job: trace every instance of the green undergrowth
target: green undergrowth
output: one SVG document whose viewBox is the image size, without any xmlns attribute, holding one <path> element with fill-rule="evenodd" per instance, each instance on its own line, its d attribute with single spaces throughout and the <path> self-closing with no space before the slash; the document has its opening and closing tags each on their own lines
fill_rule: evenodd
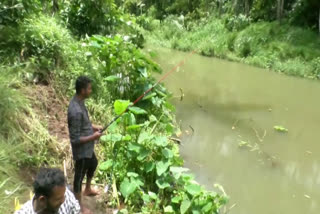
<svg viewBox="0 0 320 214">
<path fill-rule="evenodd" d="M 57 151 L 54 145 L 57 144 L 56 139 L 50 136 L 46 126 L 34 112 L 28 100 L 22 92 L 23 84 L 16 75 L 12 75 L 13 70 L 4 66 L 0 68 L 0 118 L 1 122 L 0 127 L 0 143 L 1 147 L 0 158 L 1 163 L 0 170 L 0 213 L 12 213 L 14 208 L 13 203 L 15 197 L 20 196 L 28 189 L 21 178 L 31 177 L 30 170 L 23 172 L 20 170 L 25 168 L 32 169 L 47 165 L 60 165 L 58 158 L 53 158 L 61 156 L 61 151 Z M 24 176 L 23 173 L 30 173 Z"/>
<path fill-rule="evenodd" d="M 185 27 L 179 19 L 173 16 L 169 16 L 162 24 L 153 20 L 153 31 L 147 31 L 149 43 L 185 51 L 197 50 L 201 55 L 210 56 L 237 61 L 291 75 L 296 76 L 318 79 L 320 74 L 320 38 L 315 32 L 283 23 L 273 22 L 262 22 L 252 23 L 244 16 L 233 18 L 221 18 L 223 19 L 212 18 L 207 21 L 194 21 L 190 27 Z"/>
<path fill-rule="evenodd" d="M 60 94 L 70 98 L 74 92 L 74 82 L 79 75 L 88 75 L 93 81 L 94 94 L 87 104 L 93 120 L 105 124 L 118 114 L 145 91 L 154 85 L 155 81 L 152 76 L 154 72 L 161 72 L 160 67 L 147 57 L 130 38 L 130 34 L 92 35 L 79 39 L 74 36 L 61 19 L 41 14 L 35 16 L 29 16 L 21 21 L 16 29 L 7 31 L 3 29 L 10 36 L 11 43 L 0 41 L 0 54 L 4 59 L 3 71 L 10 74 L 10 79 L 4 76 L 3 91 L 1 98 L 0 110 L 8 113 L 1 114 L 7 123 L 6 128 L 1 128 L 3 140 L 1 144 L 10 145 L 7 149 L 20 148 L 15 150 L 18 156 L 8 156 L 6 168 L 12 168 L 15 173 L 22 166 L 55 166 L 60 164 L 51 146 L 57 145 L 45 126 L 34 113 L 23 93 L 23 89 L 26 85 L 35 84 L 52 84 Z M 108 184 L 112 181 L 111 195 L 109 205 L 115 208 L 120 204 L 125 203 L 126 209 L 121 212 L 138 213 L 217 213 L 226 201 L 226 196 L 209 191 L 195 182 L 193 176 L 187 173 L 179 154 L 178 146 L 169 139 L 177 130 L 174 115 L 174 108 L 168 101 L 171 95 L 163 85 L 158 85 L 139 102 L 137 106 L 133 107 L 108 130 L 110 134 L 103 138 L 99 153 L 105 158 L 99 168 L 98 183 Z M 0 183 L 7 184 L 8 174 L 6 178 L 0 176 Z M 5 200 L 12 203 L 16 195 L 13 194 Z M 20 180 L 16 175 L 11 175 L 13 179 Z M 10 44 L 14 44 L 14 48 L 10 50 Z M 9 188 L 6 184 L 2 187 Z M 10 132 L 4 131 L 10 128 Z M 12 82 L 7 80 L 17 80 Z M 19 194 L 19 190 L 14 193 Z"/>
<path fill-rule="evenodd" d="M 170 139 L 176 130 L 172 113 L 173 107 L 166 101 L 166 97 L 161 97 L 158 107 L 163 111 L 161 115 L 155 116 L 153 111 L 147 108 L 132 107 L 119 119 L 109 128 L 108 135 L 101 138 L 103 150 L 105 155 L 105 161 L 99 165 L 98 176 L 97 181 L 102 182 L 107 181 L 113 194 L 114 199 L 108 203 L 113 206 L 119 206 L 123 199 L 128 208 L 120 211 L 123 213 L 219 213 L 219 209 L 226 203 L 228 197 L 207 190 L 195 181 L 194 176 L 190 174 L 189 169 L 183 167 L 183 161 L 180 156 L 179 151 L 179 146 Z M 119 115 L 126 107 L 131 105 L 130 101 L 118 100 L 114 102 L 114 112 Z"/>
</svg>

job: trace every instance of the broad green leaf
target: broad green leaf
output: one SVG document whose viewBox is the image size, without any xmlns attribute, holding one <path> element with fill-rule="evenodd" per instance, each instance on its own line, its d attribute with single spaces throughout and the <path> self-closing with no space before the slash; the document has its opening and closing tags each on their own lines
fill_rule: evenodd
<svg viewBox="0 0 320 214">
<path fill-rule="evenodd" d="M 150 196 L 146 194 L 143 194 L 142 198 L 145 203 L 149 203 L 150 201 Z"/>
<path fill-rule="evenodd" d="M 206 204 L 202 209 L 202 210 L 204 213 L 208 213 L 212 208 L 213 205 L 212 202 L 208 202 L 210 203 L 206 203 Z"/>
<path fill-rule="evenodd" d="M 162 150 L 162 154 L 167 158 L 169 159 L 173 157 L 173 152 L 167 148 L 166 148 Z"/>
<path fill-rule="evenodd" d="M 158 93 L 153 92 L 155 93 L 152 93 L 144 97 L 142 100 L 148 100 L 158 95 L 156 94 Z"/>
<path fill-rule="evenodd" d="M 194 175 L 192 174 L 185 173 L 181 173 L 181 176 L 184 181 L 187 182 L 194 180 Z"/>
<path fill-rule="evenodd" d="M 158 121 L 157 120 L 156 116 L 152 115 L 149 116 L 149 121 L 152 122 Z"/>
<path fill-rule="evenodd" d="M 151 139 L 153 136 L 151 135 L 147 132 L 143 132 L 139 135 L 138 142 L 140 144 Z"/>
<path fill-rule="evenodd" d="M 107 171 L 112 165 L 112 160 L 108 160 L 104 162 L 102 162 L 99 166 L 99 170 L 103 171 Z"/>
<path fill-rule="evenodd" d="M 129 151 L 136 151 L 134 152 L 139 153 L 142 149 L 143 147 L 138 144 L 130 143 L 129 142 L 128 147 Z"/>
<path fill-rule="evenodd" d="M 123 138 L 123 136 L 121 134 L 117 133 L 113 134 L 109 134 L 105 136 L 108 136 L 106 137 L 106 141 L 118 142 L 122 140 Z"/>
<path fill-rule="evenodd" d="M 173 203 L 177 203 L 175 204 L 181 203 L 179 202 L 183 199 L 182 198 L 181 196 L 176 196 L 172 198 L 171 201 Z"/>
<path fill-rule="evenodd" d="M 145 125 L 143 124 L 136 124 L 138 125 L 134 125 L 128 126 L 125 128 L 128 130 L 135 130 L 139 129 Z"/>
<path fill-rule="evenodd" d="M 129 110 L 133 113 L 137 115 L 146 114 L 147 114 L 147 110 L 146 112 L 144 109 L 137 107 L 130 107 Z"/>
<path fill-rule="evenodd" d="M 189 169 L 181 167 L 170 167 L 170 171 L 171 171 L 175 179 L 179 179 L 181 177 L 182 173 L 189 171 Z"/>
<path fill-rule="evenodd" d="M 144 183 L 138 178 L 133 178 L 132 181 L 132 183 L 136 185 L 136 187 L 139 187 L 144 185 Z"/>
<path fill-rule="evenodd" d="M 166 131 L 167 133 L 172 135 L 174 131 L 174 126 L 170 123 L 166 125 Z"/>
<path fill-rule="evenodd" d="M 140 162 L 141 161 L 143 160 L 149 155 L 150 151 L 146 149 L 143 149 L 139 154 L 137 158 Z"/>
<path fill-rule="evenodd" d="M 123 137 L 122 140 L 123 141 L 129 141 L 133 138 L 129 135 L 127 135 Z"/>
<path fill-rule="evenodd" d="M 163 136 L 159 136 L 155 138 L 154 142 L 156 145 L 164 147 L 168 145 L 168 141 L 167 137 Z"/>
<path fill-rule="evenodd" d="M 170 206 L 166 206 L 164 209 L 164 212 L 167 213 L 174 213 L 174 211 L 172 207 L 173 206 L 168 205 Z"/>
<path fill-rule="evenodd" d="M 274 126 L 274 128 L 276 131 L 283 132 L 288 132 L 288 129 L 282 126 L 277 125 L 279 126 Z"/>
<path fill-rule="evenodd" d="M 97 42 L 96 41 L 92 41 L 88 44 L 92 47 L 94 47 L 98 49 L 101 49 L 101 45 Z"/>
<path fill-rule="evenodd" d="M 190 184 L 186 186 L 185 187 L 185 188 L 189 194 L 193 195 L 194 196 L 198 195 L 200 194 L 202 190 L 200 185 L 196 184 Z"/>
<path fill-rule="evenodd" d="M 156 164 L 157 175 L 160 176 L 167 170 L 170 165 L 170 162 L 168 161 L 164 162 L 166 161 L 158 161 Z"/>
<path fill-rule="evenodd" d="M 163 179 L 157 179 L 156 182 L 157 186 L 161 189 L 166 189 L 164 188 L 170 187 L 170 184 L 166 181 Z"/>
<path fill-rule="evenodd" d="M 109 136 L 105 135 L 100 137 L 100 141 L 105 143 L 106 142 L 108 141 L 108 137 Z"/>
<path fill-rule="evenodd" d="M 183 214 L 187 212 L 191 205 L 191 203 L 189 199 L 185 199 L 181 204 L 180 209 L 181 214 Z"/>
<path fill-rule="evenodd" d="M 140 72 L 143 77 L 147 78 L 148 76 L 147 70 L 146 67 L 141 67 L 139 68 L 138 69 L 139 73 Z"/>
<path fill-rule="evenodd" d="M 120 186 L 120 191 L 122 195 L 126 198 L 128 198 L 136 189 L 136 185 L 134 183 L 130 182 L 128 178 L 125 178 L 122 182 Z"/>
<path fill-rule="evenodd" d="M 149 190 L 148 195 L 149 195 L 151 199 L 156 200 L 158 199 L 158 196 L 154 193 L 150 191 Z"/>
<path fill-rule="evenodd" d="M 196 209 L 192 209 L 192 214 L 201 214 L 201 212 L 200 211 Z"/>
<path fill-rule="evenodd" d="M 131 105 L 130 101 L 126 100 L 116 100 L 114 104 L 114 109 L 116 114 L 119 115 L 127 109 L 129 105 L 130 106 Z"/>
<path fill-rule="evenodd" d="M 133 172 L 128 172 L 127 175 L 129 177 L 135 177 L 135 178 L 139 176 L 137 173 Z"/>
<path fill-rule="evenodd" d="M 121 78 L 115 75 L 111 75 L 113 76 L 109 76 L 105 78 L 106 81 L 113 82 L 120 80 Z"/>
<path fill-rule="evenodd" d="M 155 167 L 155 164 L 153 162 L 150 162 L 146 163 L 144 168 L 147 173 L 151 172 Z"/>
<path fill-rule="evenodd" d="M 157 107 L 160 107 L 163 101 L 161 98 L 156 97 L 152 97 L 151 100 L 153 104 Z"/>
</svg>

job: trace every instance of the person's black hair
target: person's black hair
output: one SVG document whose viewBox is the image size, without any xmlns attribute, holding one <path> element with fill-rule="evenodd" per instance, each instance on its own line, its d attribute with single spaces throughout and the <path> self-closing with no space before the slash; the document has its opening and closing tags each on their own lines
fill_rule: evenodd
<svg viewBox="0 0 320 214">
<path fill-rule="evenodd" d="M 91 82 L 91 79 L 89 77 L 85 76 L 81 76 L 77 78 L 75 86 L 76 89 L 76 93 L 79 94 L 81 93 L 82 89 L 86 89 Z"/>
<path fill-rule="evenodd" d="M 36 198 L 43 196 L 50 197 L 52 193 L 53 188 L 57 186 L 65 186 L 66 182 L 64 174 L 60 169 L 54 168 L 42 168 L 38 173 L 35 180 L 33 184 L 34 193 Z"/>
</svg>

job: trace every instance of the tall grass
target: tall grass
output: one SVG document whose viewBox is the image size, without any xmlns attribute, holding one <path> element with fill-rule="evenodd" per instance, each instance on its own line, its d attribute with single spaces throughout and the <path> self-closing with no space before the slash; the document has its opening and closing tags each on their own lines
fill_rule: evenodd
<svg viewBox="0 0 320 214">
<path fill-rule="evenodd" d="M 256 66 L 296 76 L 312 78 L 320 78 L 320 38 L 315 32 L 286 24 L 280 24 L 277 22 L 260 22 L 243 25 L 239 28 L 230 27 L 230 22 L 226 22 L 221 19 L 211 18 L 208 22 L 198 23 L 198 26 L 188 31 L 184 28 L 179 27 L 177 18 L 170 17 L 153 31 L 147 33 L 149 42 L 154 44 L 185 51 L 197 50 L 202 54 L 206 56 L 212 56 L 242 62 Z"/>
<path fill-rule="evenodd" d="M 3 66 L 0 69 L 0 142 L 1 151 L 0 152 L 0 213 L 12 213 L 14 206 L 13 207 L 14 198 L 21 195 L 26 189 L 26 185 L 21 181 L 23 175 L 19 172 L 21 168 L 26 167 L 30 168 L 42 166 L 48 164 L 55 165 L 60 164 L 55 157 L 64 152 L 58 150 L 52 146 L 57 145 L 56 140 L 50 136 L 47 129 L 38 116 L 33 111 L 26 97 L 21 92 L 21 88 L 23 84 L 16 75 L 12 74 L 13 70 L 9 67 Z"/>
</svg>

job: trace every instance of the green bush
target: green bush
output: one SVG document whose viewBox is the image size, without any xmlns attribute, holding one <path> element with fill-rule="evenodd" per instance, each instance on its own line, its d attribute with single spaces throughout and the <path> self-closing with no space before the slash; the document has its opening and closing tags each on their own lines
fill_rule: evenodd
<svg viewBox="0 0 320 214">
<path fill-rule="evenodd" d="M 63 6 L 63 8 L 61 11 L 61 15 L 63 19 L 74 34 L 82 37 L 86 35 L 91 35 L 100 33 L 105 34 L 111 33 L 118 23 L 120 13 L 119 13 L 113 0 L 75 0 L 71 1 L 67 1 Z"/>
<path fill-rule="evenodd" d="M 148 213 L 218 213 L 219 209 L 226 203 L 227 198 L 218 194 L 204 190 L 202 186 L 195 182 L 193 175 L 188 173 L 188 169 L 182 167 L 183 162 L 179 154 L 179 146 L 168 139 L 174 132 L 172 124 L 175 120 L 170 116 L 171 114 L 166 98 L 161 98 L 162 102 L 160 105 L 163 114 L 158 117 L 140 108 L 133 108 L 114 124 L 109 128 L 109 135 L 101 139 L 105 154 L 109 154 L 99 166 L 98 171 L 99 180 L 103 181 L 107 180 L 113 184 L 113 191 L 117 190 L 121 194 L 119 199 L 115 198 L 110 203 L 114 205 L 118 204 L 123 200 L 128 205 L 126 211 L 130 213 L 138 213 L 136 212 Z M 130 103 L 129 101 L 117 100 L 114 105 L 114 111 L 118 114 L 122 112 Z M 143 120 L 139 119 L 144 115 Z"/>
</svg>

